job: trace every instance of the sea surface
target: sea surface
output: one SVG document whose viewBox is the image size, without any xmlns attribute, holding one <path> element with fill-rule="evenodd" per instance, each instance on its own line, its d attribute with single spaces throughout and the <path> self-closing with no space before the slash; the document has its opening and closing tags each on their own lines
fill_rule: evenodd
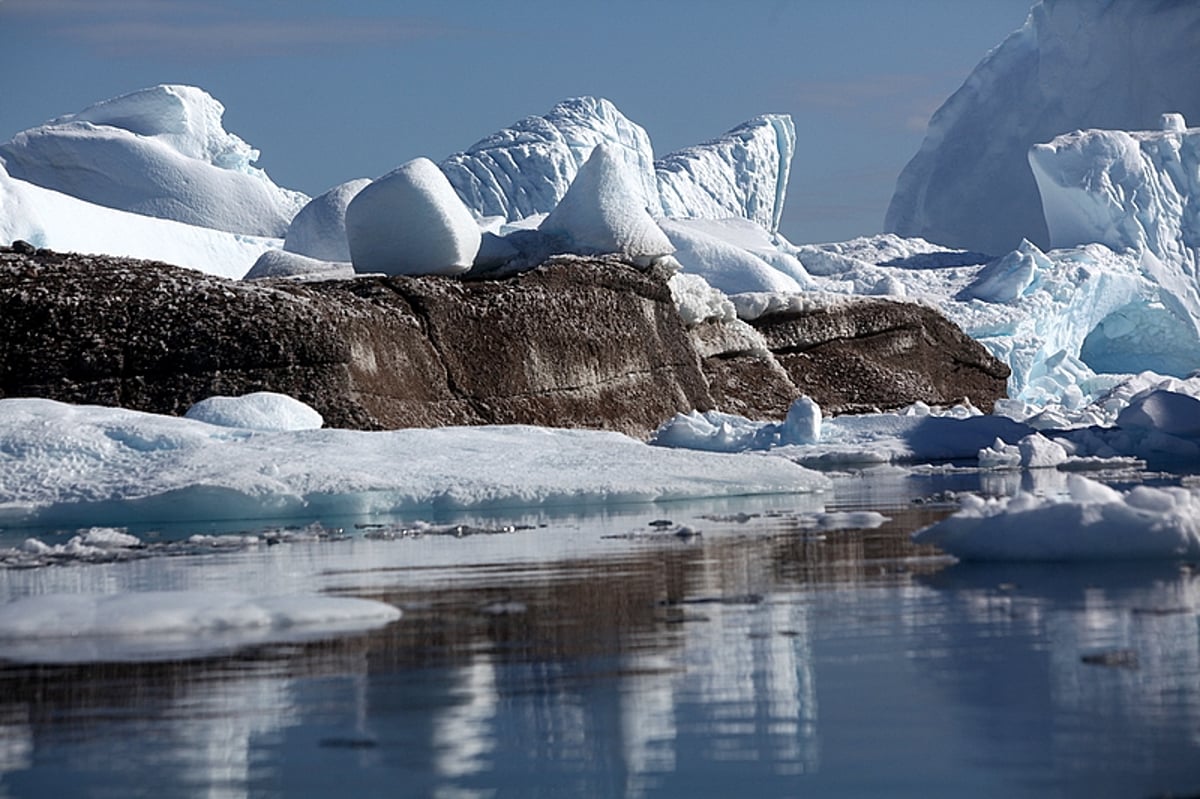
<svg viewBox="0 0 1200 799">
<path fill-rule="evenodd" d="M 322 521 L 299 529 L 149 529 L 132 531 L 156 546 L 110 562 L 9 566 L 0 570 L 0 601 L 51 592 L 196 590 L 283 594 L 305 591 L 383 600 L 404 610 L 401 620 L 368 632 L 264 641 L 198 640 L 165 653 L 137 640 L 88 651 L 86 642 L 0 643 L 0 797 L 623 797 L 959 797 L 1155 797 L 1200 795 L 1200 567 L 1189 563 L 967 565 L 911 544 L 909 533 L 952 512 L 959 491 L 1008 492 L 1042 478 L 1018 474 L 1000 478 L 952 470 L 914 475 L 886 470 L 838 477 L 833 493 L 496 516 Z M 225 546 L 188 544 L 194 533 L 219 534 Z M 70 532 L 42 531 L 48 544 Z"/>
</svg>

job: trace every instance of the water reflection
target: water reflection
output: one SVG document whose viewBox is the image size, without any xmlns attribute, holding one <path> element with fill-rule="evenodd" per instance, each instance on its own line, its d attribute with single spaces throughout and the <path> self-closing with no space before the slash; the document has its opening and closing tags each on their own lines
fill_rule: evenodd
<svg viewBox="0 0 1200 799">
<path fill-rule="evenodd" d="M 168 663 L 73 666 L 0 665 L 0 796 L 84 795 L 267 796 L 380 794 L 449 797 L 597 795 L 635 797 L 665 796 L 930 795 L 1156 796 L 1200 791 L 1200 587 L 1197 576 L 1174 565 L 1105 567 L 955 567 L 908 542 L 908 532 L 947 510 L 910 504 L 887 509 L 891 521 L 875 530 L 816 532 L 771 509 L 718 522 L 709 508 L 686 519 L 704 533 L 698 538 L 628 534 L 629 518 L 554 539 L 555 530 L 479 542 L 343 542 L 328 550 L 281 547 L 157 570 L 182 587 L 211 587 L 258 576 L 276 588 L 300 580 L 389 601 L 405 609 L 404 620 L 359 638 L 257 647 L 230 658 Z M 76 576 L 6 577 L 15 592 L 41 590 L 67 580 L 141 586 L 144 564 L 80 567 Z M 531 555 L 539 536 L 552 552 Z"/>
</svg>

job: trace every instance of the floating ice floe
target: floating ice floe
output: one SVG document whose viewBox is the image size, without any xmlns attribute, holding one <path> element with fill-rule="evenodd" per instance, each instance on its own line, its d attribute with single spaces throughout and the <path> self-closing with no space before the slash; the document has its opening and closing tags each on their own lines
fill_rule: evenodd
<svg viewBox="0 0 1200 799">
<path fill-rule="evenodd" d="M 249 645 L 310 640 L 367 631 L 400 619 L 401 611 L 392 605 L 372 600 L 314 595 L 258 597 L 235 593 L 198 591 L 154 591 L 113 594 L 54 594 L 26 597 L 0 605 L 0 659 L 47 663 L 137 661 L 209 656 Z"/>
<path fill-rule="evenodd" d="M 282 432 L 261 432 L 120 409 L 71 405 L 40 399 L 0 399 L 0 526 L 129 524 L 143 522 L 324 517 L 477 508 L 562 507 L 815 491 L 828 487 L 826 478 L 781 459 L 681 451 L 650 446 L 618 433 L 514 426 L 426 429 L 368 432 L 323 429 Z"/>
<path fill-rule="evenodd" d="M 970 495 L 963 497 L 963 508 L 952 516 L 913 535 L 917 543 L 934 545 L 963 560 L 1115 560 L 1200 557 L 1200 490 L 1185 488 L 1154 488 L 1141 485 L 1124 493 L 1077 475 L 1069 475 L 1067 495 L 1041 496 L 1024 492 L 1010 498 L 985 499 Z"/>
</svg>

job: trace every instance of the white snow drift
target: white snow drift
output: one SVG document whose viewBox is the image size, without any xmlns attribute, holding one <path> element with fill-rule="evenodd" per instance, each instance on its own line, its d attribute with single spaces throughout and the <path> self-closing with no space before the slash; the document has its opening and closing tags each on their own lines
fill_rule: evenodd
<svg viewBox="0 0 1200 799">
<path fill-rule="evenodd" d="M 360 191 L 372 182 L 364 178 L 345 182 L 314 198 L 297 213 L 288 227 L 283 245 L 284 250 L 318 260 L 333 262 L 347 262 L 351 260 L 346 234 L 345 216 L 347 206 Z"/>
</svg>

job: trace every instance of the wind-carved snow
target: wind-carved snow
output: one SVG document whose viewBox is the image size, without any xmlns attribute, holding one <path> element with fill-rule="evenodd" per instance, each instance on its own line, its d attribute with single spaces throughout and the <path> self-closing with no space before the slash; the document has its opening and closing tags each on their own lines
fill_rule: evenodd
<svg viewBox="0 0 1200 799">
<path fill-rule="evenodd" d="M 352 263 L 356 272 L 412 275 L 435 274 L 454 275 L 471 269 L 482 242 L 479 227 L 442 172 L 430 159 L 418 158 L 405 163 L 361 189 L 347 204 L 345 222 Z"/>
<path fill-rule="evenodd" d="M 1023 237 L 1044 248 L 1050 245 L 1036 187 L 1025 156 L 1031 146 L 1075 130 L 1093 128 L 1133 130 L 1157 128 L 1161 113 L 1173 111 L 1200 120 L 1200 47 L 1200 4 L 1193 2 L 1146 2 L 1142 0 L 1045 0 L 1033 7 L 1026 24 L 989 53 L 960 87 L 932 116 L 922 147 L 901 173 L 884 222 L 885 231 L 998 254 L 1015 248 Z"/>
<path fill-rule="evenodd" d="M 1098 241 L 1115 250 L 1132 250 L 1138 253 L 1143 273 L 1163 288 L 1162 298 L 1182 322 L 1190 323 L 1190 339 L 1196 340 L 1200 308 L 1200 129 L 1187 130 L 1181 114 L 1166 114 L 1163 120 L 1164 130 L 1149 132 L 1110 130 L 1077 131 L 1033 147 L 1028 156 L 1041 196 L 1051 240 L 1056 247 L 1070 247 Z M 1191 361 L 1191 368 L 1200 367 L 1200 356 Z"/>
<path fill-rule="evenodd" d="M 646 131 L 623 115 L 614 104 L 604 98 L 583 97 L 564 100 L 544 115 L 528 117 L 479 141 L 464 152 L 450 156 L 438 164 L 466 205 L 482 217 L 501 216 L 509 221 L 551 212 L 566 193 L 576 174 L 598 144 L 604 142 L 614 146 L 614 151 L 638 177 L 642 194 L 641 207 L 659 208 L 652 147 Z"/>
<path fill-rule="evenodd" d="M 661 158 L 654 163 L 663 215 L 669 217 L 720 219 L 726 217 L 746 217 L 772 233 L 778 230 L 784 204 L 796 137 L 794 123 L 789 115 L 771 114 L 755 118 L 706 143 L 677 151 Z"/>
<path fill-rule="evenodd" d="M 222 128 L 223 105 L 198 87 L 161 85 L 107 100 L 20 133 L 0 147 L 0 155 L 10 176 L 107 207 L 245 235 L 283 237 L 289 223 L 308 199 L 303 193 L 277 187 L 262 170 L 251 165 L 260 154 L 245 142 Z"/>
<path fill-rule="evenodd" d="M 577 173 L 570 187 L 554 209 L 539 227 L 539 231 L 562 241 L 569 252 L 580 254 L 619 254 L 647 264 L 656 257 L 670 254 L 674 247 L 641 202 L 643 198 L 637 173 L 628 167 L 617 148 L 602 142 L 594 148 L 591 155 Z"/>
</svg>

